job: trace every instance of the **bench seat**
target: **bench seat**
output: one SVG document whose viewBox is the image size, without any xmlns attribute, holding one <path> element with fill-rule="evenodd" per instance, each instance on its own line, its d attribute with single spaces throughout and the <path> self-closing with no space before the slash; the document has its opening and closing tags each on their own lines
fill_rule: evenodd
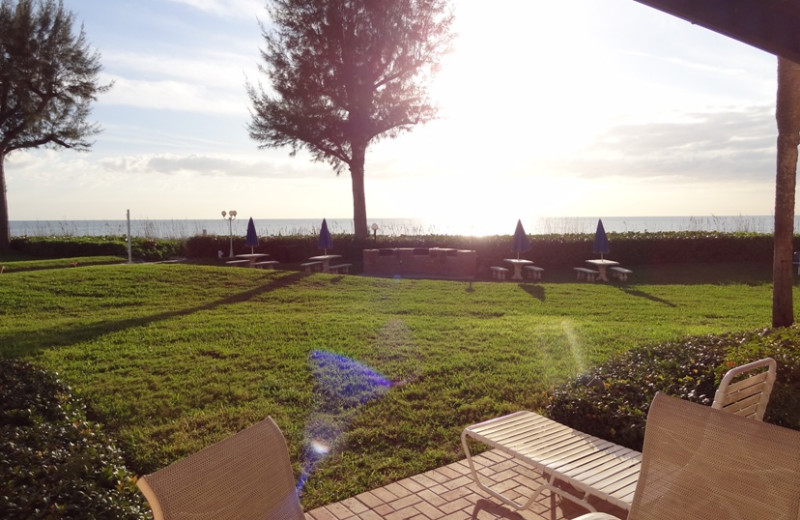
<svg viewBox="0 0 800 520">
<path fill-rule="evenodd" d="M 310 272 L 321 271 L 322 265 L 322 261 L 314 261 L 310 262 L 302 263 L 301 266 L 305 272 Z"/>
<path fill-rule="evenodd" d="M 275 269 L 279 264 L 281 262 L 274 260 L 269 260 L 267 261 L 263 261 L 257 262 L 253 265 L 257 268 Z"/>
<path fill-rule="evenodd" d="M 544 269 L 540 267 L 531 265 L 524 266 L 524 272 L 526 272 L 529 278 L 538 280 L 542 278 L 542 276 Z"/>
<path fill-rule="evenodd" d="M 498 280 L 505 280 L 510 272 L 510 269 L 504 267 L 498 266 L 492 266 L 490 267 L 492 278 Z"/>
<path fill-rule="evenodd" d="M 234 260 L 226 261 L 227 266 L 228 265 L 237 266 L 249 266 L 250 264 L 250 260 L 245 259 L 241 259 L 239 260 Z"/>
<path fill-rule="evenodd" d="M 537 498 L 546 489 L 583 506 L 592 511 L 597 510 L 586 500 L 590 496 L 598 497 L 626 510 L 630 508 L 640 472 L 642 455 L 638 452 L 584 433 L 529 411 L 522 411 L 469 426 L 462 432 L 461 439 L 473 480 L 482 489 L 515 509 L 528 508 Z M 473 461 L 470 449 L 470 442 L 478 442 L 499 450 L 532 467 L 543 475 L 544 481 L 521 505 L 504 494 L 508 487 L 489 488 L 480 478 Z M 558 481 L 568 483 L 574 490 L 567 490 L 557 486 Z"/>
<path fill-rule="evenodd" d="M 575 267 L 574 270 L 577 275 L 577 279 L 580 280 L 595 281 L 599 275 L 599 271 L 587 268 L 581 267 Z"/>
<path fill-rule="evenodd" d="M 329 271 L 333 273 L 342 273 L 346 274 L 349 273 L 349 269 L 353 265 L 349 263 L 343 263 L 341 264 L 333 265 L 329 266 Z"/>
<path fill-rule="evenodd" d="M 626 281 L 629 275 L 633 274 L 632 270 L 618 266 L 613 266 L 608 269 L 612 278 L 615 278 L 621 281 Z"/>
</svg>

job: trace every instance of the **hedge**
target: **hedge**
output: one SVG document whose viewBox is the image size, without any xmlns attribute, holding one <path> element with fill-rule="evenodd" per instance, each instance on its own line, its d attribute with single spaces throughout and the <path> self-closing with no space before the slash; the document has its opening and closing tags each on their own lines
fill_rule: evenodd
<svg viewBox="0 0 800 520">
<path fill-rule="evenodd" d="M 97 237 L 16 237 L 11 239 L 11 249 L 19 253 L 40 258 L 58 258 L 100 256 L 112 255 L 127 258 L 128 254 L 126 237 L 122 236 L 99 236 Z M 148 261 L 159 261 L 181 256 L 183 247 L 183 241 L 171 239 L 154 239 L 134 237 L 131 243 L 131 251 L 134 259 Z"/>
<path fill-rule="evenodd" d="M 551 394 L 546 414 L 555 420 L 579 430 L 637 450 L 642 450 L 646 417 L 650 402 L 658 391 L 677 397 L 710 406 L 719 382 L 726 371 L 733 367 L 768 356 L 775 358 L 778 364 L 777 378 L 765 417 L 767 421 L 800 431 L 800 329 L 794 326 L 788 328 L 763 330 L 717 336 L 690 337 L 680 341 L 634 348 L 555 389 Z"/>
<path fill-rule="evenodd" d="M 87 420 L 85 405 L 71 393 L 70 388 L 59 381 L 56 377 L 25 362 L 0 359 L 0 518 L 9 520 L 58 519 L 106 519 L 137 520 L 149 517 L 149 511 L 135 485 L 136 476 L 127 470 L 120 452 L 98 423 Z"/>
<path fill-rule="evenodd" d="M 751 233 L 685 232 L 634 233 L 608 233 L 611 249 L 609 256 L 625 265 L 633 266 L 684 263 L 744 262 L 770 262 L 773 254 L 773 235 Z M 363 249 L 404 247 L 415 248 L 439 247 L 477 250 L 479 271 L 510 256 L 511 237 L 501 235 L 482 237 L 435 235 L 380 237 L 360 240 L 349 234 L 340 234 L 333 237 L 333 252 L 340 254 L 354 264 L 356 273 L 361 263 Z M 12 239 L 12 249 L 32 256 L 48 258 L 101 255 L 127 256 L 126 238 L 119 236 L 100 237 L 20 237 Z M 204 235 L 183 239 L 151 239 L 134 237 L 132 245 L 134 259 L 152 261 L 180 257 L 192 259 L 217 259 L 220 253 L 227 258 L 231 245 L 229 236 Z M 522 256 L 545 268 L 556 268 L 592 257 L 593 234 L 529 235 L 532 248 Z M 316 236 L 275 236 L 262 238 L 254 251 L 269 254 L 281 263 L 299 263 L 318 253 Z M 233 237 L 234 253 L 250 252 L 243 237 Z M 800 237 L 795 237 L 795 249 L 800 249 Z"/>
<path fill-rule="evenodd" d="M 626 265 L 652 265 L 676 263 L 747 262 L 770 262 L 773 254 L 773 236 L 753 233 L 666 232 L 656 233 L 629 233 L 608 233 L 611 249 L 610 257 Z M 381 237 L 377 239 L 358 240 L 352 235 L 334 235 L 332 251 L 358 263 L 362 256 L 361 250 L 368 248 L 392 248 L 399 247 L 418 248 L 439 247 L 477 250 L 479 265 L 491 265 L 510 255 L 511 236 L 497 236 L 479 237 L 436 235 Z M 593 235 L 589 234 L 529 235 L 532 247 L 523 257 L 531 259 L 545 268 L 562 266 L 592 256 Z M 254 252 L 268 253 L 281 262 L 300 262 L 319 252 L 314 236 L 288 236 L 263 238 Z M 184 255 L 190 258 L 216 258 L 220 250 L 227 257 L 230 247 L 230 237 L 210 236 L 196 236 L 185 240 Z M 250 251 L 242 237 L 233 237 L 234 252 Z M 795 248 L 800 248 L 800 238 L 796 238 Z"/>
</svg>

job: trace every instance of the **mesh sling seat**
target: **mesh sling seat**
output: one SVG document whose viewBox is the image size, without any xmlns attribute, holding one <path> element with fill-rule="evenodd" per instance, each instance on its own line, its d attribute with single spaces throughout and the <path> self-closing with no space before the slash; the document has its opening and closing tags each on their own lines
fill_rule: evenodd
<svg viewBox="0 0 800 520">
<path fill-rule="evenodd" d="M 718 409 L 753 419 L 762 420 L 768 404 L 770 396 L 776 377 L 776 361 L 771 358 L 766 358 L 730 369 L 724 376 L 715 394 L 712 407 Z"/>
<path fill-rule="evenodd" d="M 800 509 L 800 432 L 761 422 L 657 393 L 648 413 L 641 470 L 628 520 L 763 520 L 772 519 L 797 520 Z M 616 517 L 603 513 L 588 513 L 579 520 L 608 520 Z"/>
<path fill-rule="evenodd" d="M 286 443 L 281 431 L 271 418 L 267 419 L 152 474 L 139 478 L 137 484 L 151 506 L 155 520 L 304 520 L 304 514 L 299 501 Z"/>
</svg>

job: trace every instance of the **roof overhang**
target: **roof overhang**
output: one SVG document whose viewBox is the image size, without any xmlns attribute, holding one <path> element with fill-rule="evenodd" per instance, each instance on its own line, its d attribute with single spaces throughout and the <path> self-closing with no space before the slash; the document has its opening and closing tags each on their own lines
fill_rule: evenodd
<svg viewBox="0 0 800 520">
<path fill-rule="evenodd" d="M 641 3 L 738 40 L 778 56 L 800 63 L 800 1 L 796 0 L 635 0 Z"/>
</svg>

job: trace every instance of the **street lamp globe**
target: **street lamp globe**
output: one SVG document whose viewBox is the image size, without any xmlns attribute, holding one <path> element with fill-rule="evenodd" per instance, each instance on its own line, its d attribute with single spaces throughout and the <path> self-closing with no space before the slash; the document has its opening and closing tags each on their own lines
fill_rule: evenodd
<svg viewBox="0 0 800 520">
<path fill-rule="evenodd" d="M 229 247 L 229 257 L 233 258 L 233 248 L 232 225 L 232 221 L 237 215 L 237 210 L 231 210 L 227 213 L 224 209 L 221 213 L 222 217 L 227 219 L 229 223 L 230 249 Z"/>
<path fill-rule="evenodd" d="M 377 223 L 373 223 L 371 226 L 371 228 L 373 232 L 373 237 L 375 242 L 377 242 L 377 232 L 379 228 L 379 227 Z"/>
</svg>

